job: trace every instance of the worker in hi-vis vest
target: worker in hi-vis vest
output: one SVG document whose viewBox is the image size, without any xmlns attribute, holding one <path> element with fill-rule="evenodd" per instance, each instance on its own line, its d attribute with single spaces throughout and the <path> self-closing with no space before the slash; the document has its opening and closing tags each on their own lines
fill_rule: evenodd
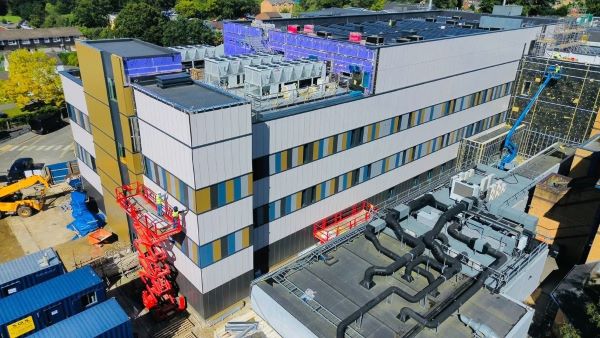
<svg viewBox="0 0 600 338">
<path fill-rule="evenodd" d="M 181 222 L 181 213 L 179 210 L 177 206 L 174 206 L 171 214 L 173 221 L 173 227 L 177 227 L 178 223 Z"/>
<path fill-rule="evenodd" d="M 162 195 L 160 193 L 156 193 L 155 198 L 155 203 L 157 208 L 157 212 L 158 216 L 162 216 L 163 214 L 164 203 L 164 199 Z"/>
</svg>

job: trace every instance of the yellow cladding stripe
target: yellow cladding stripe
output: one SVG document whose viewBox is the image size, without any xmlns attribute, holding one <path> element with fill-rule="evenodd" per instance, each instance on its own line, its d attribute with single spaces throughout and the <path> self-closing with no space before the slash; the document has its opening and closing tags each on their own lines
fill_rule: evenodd
<svg viewBox="0 0 600 338">
<path fill-rule="evenodd" d="M 298 165 L 299 165 L 303 164 L 304 152 L 304 146 L 300 146 L 298 147 L 297 148 L 298 152 L 297 150 L 298 156 L 297 161 Z"/>
<path fill-rule="evenodd" d="M 374 134 L 373 139 L 378 138 L 380 134 L 380 126 L 381 124 L 379 122 L 375 124 L 375 130 Z"/>
<path fill-rule="evenodd" d="M 221 252 L 221 239 L 217 239 L 212 243 L 213 249 L 213 262 L 219 261 L 221 258 L 222 257 Z"/>
<path fill-rule="evenodd" d="M 107 154 L 116 161 L 117 161 L 116 145 L 115 141 L 111 136 L 107 135 L 100 129 L 93 126 L 92 129 L 94 136 L 93 140 L 95 145 L 95 150 L 99 147 Z"/>
<path fill-rule="evenodd" d="M 315 141 L 314 143 L 313 141 L 313 150 L 312 159 L 313 161 L 318 160 L 319 150 L 319 141 Z"/>
<path fill-rule="evenodd" d="M 77 54 L 80 66 L 80 71 L 85 94 L 86 93 L 91 95 L 95 98 L 108 105 L 108 95 L 106 86 L 105 75 L 103 67 L 103 63 L 100 51 L 88 45 L 84 42 L 77 41 L 76 46 Z M 90 115 L 94 114 L 90 109 Z"/>
<path fill-rule="evenodd" d="M 448 113 L 451 114 L 454 112 L 455 102 L 455 100 L 451 100 L 450 102 L 450 106 L 448 110 Z"/>
<path fill-rule="evenodd" d="M 129 118 L 123 114 L 119 114 L 119 117 L 122 128 L 123 138 L 123 144 L 126 150 L 130 152 L 132 152 L 132 147 L 131 134 L 129 124 Z"/>
<path fill-rule="evenodd" d="M 328 196 L 330 196 L 334 194 L 335 192 L 335 186 L 336 178 L 332 178 L 334 179 L 329 180 L 330 184 L 330 187 Z"/>
<path fill-rule="evenodd" d="M 190 244 L 188 249 L 191 260 L 197 265 L 199 264 L 198 246 L 192 241 L 190 239 Z"/>
<path fill-rule="evenodd" d="M 394 123 L 393 127 L 393 131 L 394 133 L 398 132 L 399 128 L 400 116 L 399 118 L 398 116 L 394 118 L 393 123 Z"/>
<path fill-rule="evenodd" d="M 242 247 L 245 248 L 250 246 L 250 228 L 248 227 L 241 230 L 242 232 Z"/>
<path fill-rule="evenodd" d="M 334 153 L 334 144 L 335 136 L 332 136 L 328 138 L 328 148 L 327 155 L 330 155 Z"/>
<path fill-rule="evenodd" d="M 340 150 L 346 150 L 347 148 L 348 137 L 348 133 L 344 133 L 342 136 L 342 149 Z"/>
<path fill-rule="evenodd" d="M 424 120 L 425 122 L 427 112 L 425 108 L 423 109 L 421 109 L 419 113 L 420 113 L 420 117 L 419 119 L 420 123 L 424 123 Z"/>
<path fill-rule="evenodd" d="M 410 126 L 412 127 L 416 125 L 416 116 L 417 112 L 411 112 L 410 115 L 409 120 L 410 118 Z"/>
<path fill-rule="evenodd" d="M 125 77 L 123 69 L 123 62 L 121 57 L 116 55 L 111 55 L 111 64 L 113 72 L 116 96 L 119 112 L 127 117 L 134 115 L 133 100 L 133 92 L 131 87 L 125 87 Z M 124 133 L 126 128 L 123 128 Z"/>
<path fill-rule="evenodd" d="M 195 211 L 198 213 L 202 213 L 207 211 L 210 210 L 211 206 L 210 189 L 209 187 L 201 189 L 195 191 L 196 209 Z"/>
<path fill-rule="evenodd" d="M 322 185 L 323 184 L 317 184 L 315 190 L 315 200 L 318 201 L 319 201 L 321 197 Z"/>
<path fill-rule="evenodd" d="M 226 188 L 226 202 L 229 203 L 233 202 L 234 198 L 234 181 L 233 179 L 225 182 Z"/>
<path fill-rule="evenodd" d="M 295 210 L 300 209 L 302 205 L 302 192 L 295 193 L 296 197 L 295 203 L 296 201 L 296 206 Z"/>
<path fill-rule="evenodd" d="M 251 174 L 248 174 L 248 195 L 252 195 L 253 193 L 253 173 L 249 173 Z"/>
<path fill-rule="evenodd" d="M 427 141 L 426 148 L 426 154 L 430 154 L 431 153 L 431 149 L 432 141 L 430 140 L 431 141 Z"/>
<path fill-rule="evenodd" d="M 171 179 L 172 179 L 171 175 L 167 172 L 165 171 L 166 184 L 166 188 L 167 192 L 168 192 L 172 195 L 176 194 L 175 193 L 172 188 L 171 183 Z M 176 195 L 175 197 L 177 198 Z"/>
<path fill-rule="evenodd" d="M 286 150 L 281 153 L 281 161 L 280 166 L 281 164 L 281 170 L 283 171 L 289 169 L 287 168 L 288 160 L 288 151 Z"/>
<path fill-rule="evenodd" d="M 352 183 L 353 171 L 351 171 L 346 174 L 346 189 L 350 188 L 352 185 Z"/>
</svg>

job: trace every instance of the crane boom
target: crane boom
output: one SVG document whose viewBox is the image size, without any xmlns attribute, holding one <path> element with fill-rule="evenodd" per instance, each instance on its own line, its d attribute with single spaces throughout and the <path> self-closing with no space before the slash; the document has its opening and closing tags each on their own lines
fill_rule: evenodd
<svg viewBox="0 0 600 338">
<path fill-rule="evenodd" d="M 545 79 L 528 103 L 508 133 L 504 143 L 504 148 L 507 152 L 501 160 L 499 166 L 500 169 L 504 170 L 507 164 L 513 161 L 516 157 L 518 153 L 518 145 L 512 141 L 512 136 L 523 121 L 541 94 L 546 87 L 547 87 L 551 80 L 558 80 L 561 76 L 561 68 L 557 65 L 553 65 L 548 67 L 545 73 Z"/>
</svg>

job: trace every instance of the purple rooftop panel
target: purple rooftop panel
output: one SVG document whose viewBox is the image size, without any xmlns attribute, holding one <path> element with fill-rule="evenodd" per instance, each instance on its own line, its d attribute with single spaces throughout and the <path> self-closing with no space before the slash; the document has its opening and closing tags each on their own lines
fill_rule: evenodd
<svg viewBox="0 0 600 338">
<path fill-rule="evenodd" d="M 126 58 L 124 61 L 125 75 L 128 77 L 132 77 L 152 75 L 177 71 L 181 71 L 182 67 L 181 60 L 181 55 L 177 53 L 169 56 L 146 57 L 140 58 Z"/>
</svg>

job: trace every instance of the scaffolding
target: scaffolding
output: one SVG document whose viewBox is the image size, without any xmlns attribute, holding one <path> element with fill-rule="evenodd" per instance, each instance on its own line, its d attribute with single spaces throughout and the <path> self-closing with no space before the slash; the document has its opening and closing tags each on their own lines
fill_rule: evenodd
<svg viewBox="0 0 600 338">
<path fill-rule="evenodd" d="M 499 160 L 502 154 L 502 150 L 504 146 L 504 142 L 511 126 L 505 124 L 495 128 L 488 132 L 482 135 L 478 135 L 462 140 L 461 141 L 457 158 L 457 165 L 461 168 L 467 168 L 476 164 L 482 164 L 491 165 Z M 521 146 L 526 125 L 521 124 L 516 130 L 512 138 L 514 143 Z"/>
<path fill-rule="evenodd" d="M 580 19 L 573 17 L 568 17 L 566 18 L 562 18 L 553 28 L 544 27 L 535 42 L 532 55 L 537 56 L 544 56 L 550 52 L 575 52 L 585 41 L 587 28 L 581 24 Z"/>
<path fill-rule="evenodd" d="M 178 311 L 184 310 L 186 306 L 185 298 L 177 293 L 178 288 L 175 281 L 176 269 L 169 261 L 168 252 L 172 236 L 179 234 L 182 230 L 181 220 L 172 218 L 173 209 L 164 201 L 164 215 L 156 215 L 150 212 L 157 209 L 155 202 L 156 194 L 139 182 L 115 188 L 117 202 L 131 219 L 135 233 L 134 247 L 137 251 L 140 264 L 139 276 L 145 287 L 142 293 L 142 300 L 145 307 L 153 312 L 154 316 L 159 319 L 163 319 Z"/>
</svg>

